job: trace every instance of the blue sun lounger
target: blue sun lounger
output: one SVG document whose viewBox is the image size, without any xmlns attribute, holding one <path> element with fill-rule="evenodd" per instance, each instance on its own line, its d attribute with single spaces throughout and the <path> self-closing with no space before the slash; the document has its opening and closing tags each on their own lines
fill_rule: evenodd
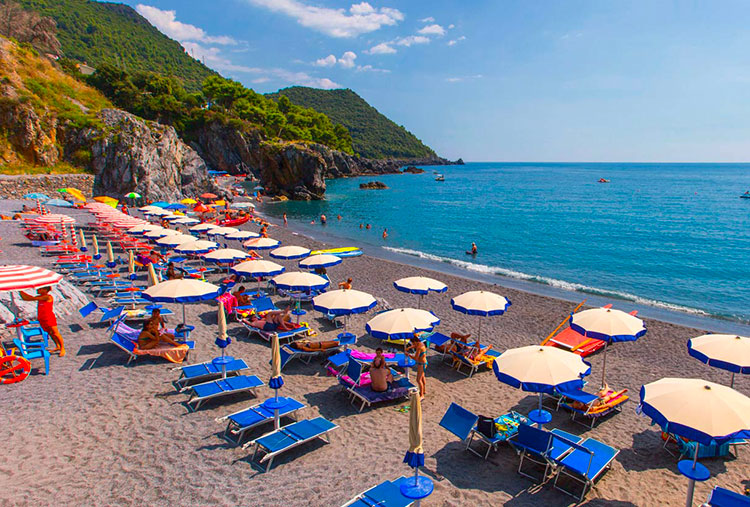
<svg viewBox="0 0 750 507">
<path fill-rule="evenodd" d="M 413 505 L 414 501 L 402 495 L 400 489 L 400 485 L 407 479 L 403 476 L 393 481 L 385 481 L 378 485 L 371 488 L 360 494 L 341 507 L 408 507 Z"/>
<path fill-rule="evenodd" d="M 267 331 L 261 330 L 250 325 L 245 320 L 241 320 L 242 325 L 248 330 L 248 336 L 255 334 L 259 336 L 266 341 L 270 342 L 274 335 L 277 335 L 280 344 L 291 341 L 294 338 L 301 335 L 306 335 L 311 331 L 310 327 L 306 325 L 287 331 L 276 332 L 274 331 Z"/>
<path fill-rule="evenodd" d="M 575 445 L 581 442 L 582 438 L 558 429 L 548 431 L 529 425 L 520 425 L 516 436 L 510 439 L 509 443 L 517 450 L 521 457 L 517 471 L 521 475 L 541 483 L 548 479 L 550 472 L 558 469 L 558 460 L 570 453 Z M 544 473 L 540 476 L 536 476 L 524 471 L 523 466 L 525 459 L 538 466 L 544 466 Z"/>
<path fill-rule="evenodd" d="M 466 409 L 455 403 L 451 403 L 439 424 L 439 425 L 453 434 L 466 443 L 466 449 L 480 457 L 487 459 L 491 449 L 497 450 L 499 444 L 505 442 L 517 434 L 519 425 L 528 424 L 527 419 L 516 411 L 511 411 L 496 418 L 495 423 L 504 425 L 508 430 L 501 432 L 497 431 L 491 439 L 477 430 L 478 416 Z M 470 446 L 475 438 L 487 445 L 486 453 L 482 454 Z"/>
<path fill-rule="evenodd" d="M 554 458 L 558 465 L 554 484 L 555 488 L 577 498 L 580 503 L 589 489 L 593 487 L 594 483 L 604 472 L 610 468 L 612 462 L 618 454 L 618 450 L 592 438 L 588 438 L 579 444 L 564 438 L 559 438 L 563 443 L 572 446 L 572 451 L 560 458 Z M 571 491 L 558 486 L 559 478 L 564 475 L 584 485 L 580 497 Z"/>
<path fill-rule="evenodd" d="M 356 343 L 356 338 L 345 338 L 344 340 L 337 338 L 338 345 L 337 346 L 326 349 L 311 351 L 298 350 L 289 344 L 282 345 L 280 348 L 281 364 L 281 369 L 290 361 L 294 359 L 299 358 L 308 365 L 313 357 L 323 355 L 327 353 L 338 353 L 342 349 L 340 348 Z M 348 356 L 346 361 L 348 363 Z"/>
<path fill-rule="evenodd" d="M 712 507 L 750 507 L 750 497 L 735 492 L 721 487 L 714 487 L 709 496 L 706 503 L 707 504 Z"/>
<path fill-rule="evenodd" d="M 339 427 L 323 417 L 317 417 L 313 419 L 303 420 L 280 428 L 252 441 L 249 445 L 256 446 L 250 461 L 266 473 L 271 467 L 276 456 L 293 448 L 315 439 L 320 438 L 330 444 L 328 433 Z M 259 454 L 263 456 L 256 463 Z M 265 462 L 265 469 L 262 467 Z"/>
<path fill-rule="evenodd" d="M 266 408 L 260 403 L 234 413 L 215 419 L 218 422 L 228 421 L 223 437 L 235 446 L 240 444 L 246 432 L 267 423 L 273 422 L 274 418 L 274 411 Z M 291 398 L 286 398 L 288 403 L 283 408 L 279 410 L 279 417 L 292 417 L 297 421 L 297 412 L 305 408 L 305 405 Z"/>
<path fill-rule="evenodd" d="M 194 382 L 205 381 L 222 375 L 222 368 L 216 365 L 211 361 L 178 367 L 181 371 L 180 376 L 172 383 L 178 391 L 185 389 L 188 384 Z M 224 370 L 228 376 L 234 376 L 245 370 L 250 369 L 243 359 L 235 359 L 226 364 Z"/>
<path fill-rule="evenodd" d="M 362 386 L 359 383 L 362 372 L 362 365 L 357 361 L 350 358 L 345 374 L 356 384 L 352 386 L 339 379 L 339 382 L 352 397 L 352 404 L 356 401 L 361 401 L 360 412 L 367 406 L 409 397 L 411 392 L 416 391 L 417 387 L 413 384 L 405 377 L 397 379 L 390 383 L 388 389 L 383 392 L 373 391 L 370 384 Z"/>
<path fill-rule="evenodd" d="M 186 402 L 186 406 L 190 412 L 197 411 L 204 402 L 212 399 L 228 395 L 248 392 L 252 392 L 255 396 L 255 389 L 264 385 L 264 382 L 254 375 L 240 375 L 189 386 L 185 391 L 191 392 L 190 397 Z"/>
</svg>

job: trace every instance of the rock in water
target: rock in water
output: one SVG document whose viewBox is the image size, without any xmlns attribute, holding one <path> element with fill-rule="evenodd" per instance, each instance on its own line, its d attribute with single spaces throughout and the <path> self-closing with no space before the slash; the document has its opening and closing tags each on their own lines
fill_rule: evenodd
<svg viewBox="0 0 750 507">
<path fill-rule="evenodd" d="M 370 181 L 372 182 L 362 183 L 359 186 L 360 189 L 388 189 L 389 187 L 382 182 L 378 181 Z"/>
<path fill-rule="evenodd" d="M 113 109 L 104 109 L 98 115 L 104 124 L 105 129 L 85 128 L 69 134 L 67 153 L 74 153 L 78 150 L 88 150 L 90 154 L 90 166 L 95 172 L 94 194 L 121 196 L 131 192 L 137 192 L 147 199 L 156 200 L 175 201 L 186 195 L 192 196 L 216 189 L 208 176 L 206 164 L 196 152 L 179 138 L 173 127 L 144 120 L 124 111 Z"/>
<path fill-rule="evenodd" d="M 417 174 L 421 174 L 425 172 L 423 169 L 413 166 L 407 166 L 403 171 L 403 173 Z"/>
</svg>

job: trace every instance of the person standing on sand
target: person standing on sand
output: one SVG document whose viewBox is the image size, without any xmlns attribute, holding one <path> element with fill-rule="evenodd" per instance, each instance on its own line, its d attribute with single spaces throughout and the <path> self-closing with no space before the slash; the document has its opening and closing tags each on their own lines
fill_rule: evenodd
<svg viewBox="0 0 750 507">
<path fill-rule="evenodd" d="M 284 226 L 288 226 L 287 215 L 286 213 L 283 213 L 283 222 Z"/>
<path fill-rule="evenodd" d="M 42 330 L 46 332 L 57 346 L 49 351 L 52 353 L 59 353 L 60 358 L 66 355 L 63 339 L 59 331 L 55 314 L 53 308 L 54 300 L 50 292 L 52 287 L 42 287 L 37 290 L 37 296 L 32 296 L 20 290 L 20 296 L 25 301 L 37 301 L 38 305 L 37 310 L 37 319 Z"/>
<path fill-rule="evenodd" d="M 417 383 L 420 395 L 420 399 L 424 399 L 426 392 L 426 385 L 425 372 L 427 365 L 426 347 L 416 334 L 414 334 L 411 339 L 411 343 L 405 347 L 405 351 L 408 356 L 416 361 Z M 415 350 L 410 355 L 409 350 Z"/>
</svg>

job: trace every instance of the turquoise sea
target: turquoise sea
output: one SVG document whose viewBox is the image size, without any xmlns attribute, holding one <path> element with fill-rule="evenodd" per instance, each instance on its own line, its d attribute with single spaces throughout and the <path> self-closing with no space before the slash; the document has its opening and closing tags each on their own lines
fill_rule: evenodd
<svg viewBox="0 0 750 507">
<path fill-rule="evenodd" d="M 265 206 L 264 213 L 277 218 L 284 212 L 306 232 L 344 246 L 363 246 L 369 253 L 429 264 L 503 283 L 519 282 L 526 290 L 569 294 L 581 299 L 591 294 L 594 300 L 629 303 L 687 314 L 712 316 L 739 324 L 750 324 L 750 200 L 738 196 L 750 187 L 750 164 L 530 163 L 469 163 L 464 166 L 424 167 L 425 175 L 389 175 L 329 181 L 326 202 L 286 202 Z M 391 188 L 385 190 L 359 190 L 359 183 L 379 179 Z M 476 258 L 465 254 L 473 240 L 480 250 Z M 323 228 L 317 219 L 324 212 L 329 223 Z M 445 175 L 445 182 L 435 182 L 435 171 Z M 382 240 L 383 228 L 388 228 L 388 240 Z M 371 230 L 359 229 L 360 224 L 371 224 Z M 597 183 L 600 178 L 609 179 L 610 183 Z"/>
</svg>

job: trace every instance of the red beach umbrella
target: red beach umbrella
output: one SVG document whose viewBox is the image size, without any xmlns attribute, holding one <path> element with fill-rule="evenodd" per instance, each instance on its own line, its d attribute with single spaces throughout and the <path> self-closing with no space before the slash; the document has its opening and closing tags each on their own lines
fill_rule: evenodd
<svg viewBox="0 0 750 507">
<path fill-rule="evenodd" d="M 205 193 L 200 196 L 200 197 L 204 199 L 217 199 L 218 197 L 218 196 L 212 193 Z"/>
<path fill-rule="evenodd" d="M 35 266 L 21 265 L 5 265 L 0 267 L 0 292 L 31 289 L 55 285 L 61 281 L 63 276 L 47 269 Z"/>
</svg>

